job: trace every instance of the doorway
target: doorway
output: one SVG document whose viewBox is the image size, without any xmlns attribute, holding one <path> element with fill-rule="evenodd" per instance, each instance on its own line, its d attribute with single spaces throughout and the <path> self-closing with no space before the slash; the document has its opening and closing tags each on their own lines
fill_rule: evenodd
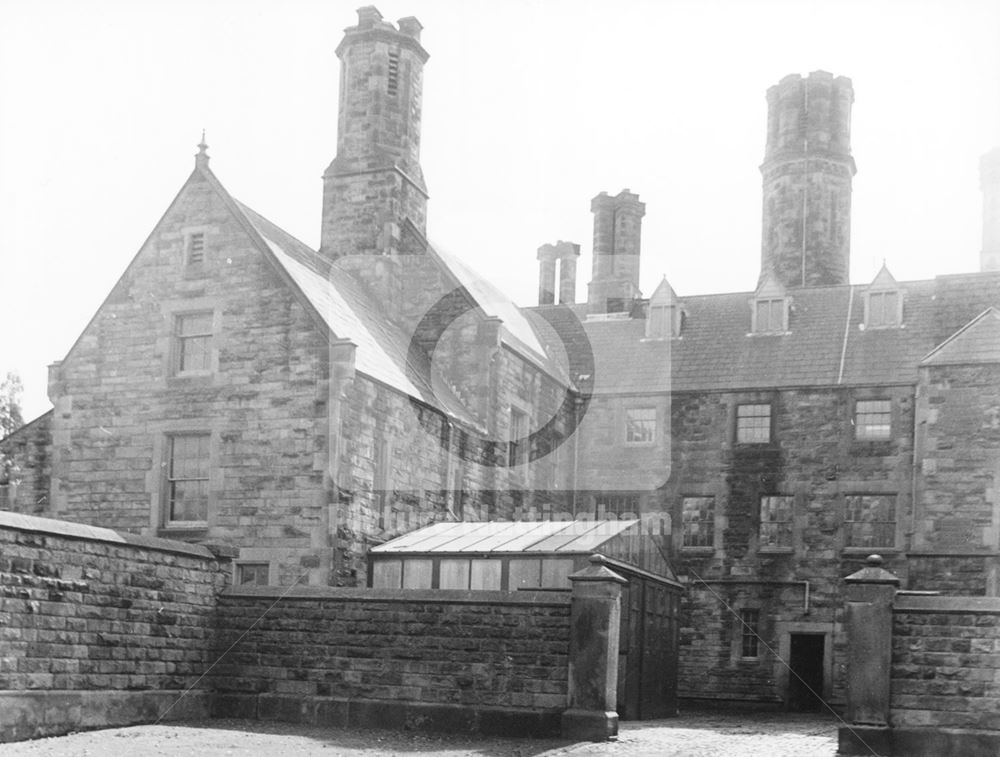
<svg viewBox="0 0 1000 757">
<path fill-rule="evenodd" d="M 824 688 L 824 659 L 825 635 L 817 633 L 790 633 L 789 674 L 787 707 L 790 711 L 803 712 L 819 711 L 822 706 L 821 696 Z"/>
</svg>

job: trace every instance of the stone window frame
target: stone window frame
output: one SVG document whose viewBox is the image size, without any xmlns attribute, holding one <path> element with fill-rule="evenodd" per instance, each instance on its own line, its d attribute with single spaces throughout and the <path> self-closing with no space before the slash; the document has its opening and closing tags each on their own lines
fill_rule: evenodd
<svg viewBox="0 0 1000 757">
<path fill-rule="evenodd" d="M 796 496 L 792 494 L 770 493 L 759 495 L 757 539 L 758 538 L 758 552 L 783 553 L 789 553 L 794 551 L 796 539 L 795 526 Z M 786 519 L 764 521 L 766 501 L 779 499 L 787 501 L 788 509 Z M 765 525 L 779 525 L 787 524 L 785 529 L 778 528 L 779 539 L 777 543 L 764 540 Z M 781 543 L 779 536 L 783 533 L 787 534 L 787 543 Z"/>
<path fill-rule="evenodd" d="M 531 414 L 528 408 L 515 404 L 510 405 L 508 419 L 508 430 L 507 459 L 508 467 L 513 468 L 526 465 L 529 461 L 530 455 L 528 440 L 531 423 Z"/>
<path fill-rule="evenodd" d="M 150 423 L 149 431 L 152 435 L 152 454 L 150 460 L 151 465 L 146 474 L 146 491 L 149 498 L 149 533 L 167 538 L 182 539 L 204 538 L 216 521 L 217 494 L 224 489 L 224 472 L 219 465 L 221 458 L 220 440 L 227 432 L 241 430 L 230 426 L 218 418 L 202 418 L 158 421 Z M 193 522 L 169 521 L 168 516 L 166 470 L 168 462 L 170 436 L 201 433 L 209 437 L 209 482 L 207 522 Z M 250 558 L 241 552 L 241 557 Z"/>
<path fill-rule="evenodd" d="M 843 494 L 843 516 L 844 550 L 869 554 L 874 550 L 887 551 L 893 551 L 898 549 L 898 539 L 897 532 L 899 525 L 899 498 L 896 492 L 854 491 Z M 851 514 L 851 499 L 862 500 L 867 498 L 891 499 L 892 520 L 859 520 L 847 517 Z M 881 524 L 886 526 L 885 531 L 891 534 L 891 543 L 883 544 L 851 544 L 851 528 L 849 524 L 853 523 L 877 525 Z"/>
<path fill-rule="evenodd" d="M 212 478 L 211 474 L 212 460 L 211 452 L 212 436 L 210 432 L 200 431 L 181 431 L 167 433 L 164 446 L 163 481 L 163 494 L 162 527 L 169 529 L 207 528 L 212 501 Z M 181 519 L 172 517 L 173 491 L 176 481 L 205 481 L 204 501 L 205 517 L 198 519 Z M 178 439 L 196 439 L 205 439 L 207 452 L 204 475 L 179 477 L 174 476 L 175 444 Z"/>
<path fill-rule="evenodd" d="M 774 407 L 772 402 L 768 401 L 761 402 L 742 402 L 736 405 L 735 411 L 734 438 L 736 445 L 760 445 L 773 443 L 774 433 Z M 767 439 L 744 438 L 744 431 L 749 432 L 755 429 L 763 428 L 763 425 L 757 425 L 741 426 L 741 417 L 748 419 L 764 417 L 761 415 L 753 415 L 749 414 L 741 416 L 742 408 L 753 408 L 755 407 L 767 407 Z"/>
<path fill-rule="evenodd" d="M 716 497 L 712 495 L 705 495 L 690 494 L 681 496 L 681 546 L 685 551 L 708 550 L 714 550 L 715 546 L 716 506 Z M 710 518 L 701 518 L 696 521 L 690 521 L 687 517 L 686 503 L 692 500 L 709 501 Z M 688 524 L 691 522 L 706 526 L 708 541 L 705 543 L 688 544 Z M 698 512 L 703 515 L 705 511 L 699 508 Z"/>
<path fill-rule="evenodd" d="M 266 586 L 271 584 L 270 578 L 271 572 L 271 567 L 270 562 L 262 561 L 246 560 L 248 561 L 237 561 L 234 565 L 233 585 L 236 587 L 243 586 Z M 252 569 L 258 578 L 260 574 L 260 569 L 263 569 L 264 581 L 254 580 L 250 581 L 244 580 L 247 569 Z"/>
<path fill-rule="evenodd" d="M 854 412 L 852 418 L 852 423 L 855 442 L 884 442 L 892 440 L 893 418 L 893 403 L 891 398 L 882 396 L 875 396 L 871 397 L 859 397 L 854 400 Z M 887 429 L 884 435 L 864 435 L 861 430 L 867 428 L 872 424 L 863 424 L 861 420 L 863 416 L 887 416 L 888 424 L 878 424 L 878 428 L 886 425 Z M 864 403 L 883 403 L 887 406 L 885 410 L 876 412 L 864 412 L 860 406 Z"/>
<path fill-rule="evenodd" d="M 656 406 L 637 405 L 624 408 L 624 442 L 626 446 L 633 447 L 652 446 L 657 443 L 659 420 Z M 651 414 L 651 417 L 632 418 L 633 413 L 642 413 Z M 635 438 L 632 437 L 634 429 L 636 431 Z"/>
<path fill-rule="evenodd" d="M 219 374 L 219 349 L 222 330 L 221 301 L 217 298 L 201 297 L 184 300 L 164 301 L 161 306 L 166 326 L 157 341 L 157 347 L 164 356 L 164 388 L 181 383 L 210 380 Z M 209 313 L 212 315 L 212 331 L 209 341 L 209 353 L 208 368 L 199 370 L 190 370 L 179 372 L 180 346 L 178 339 L 179 318 L 184 316 Z"/>
<path fill-rule="evenodd" d="M 745 606 L 739 608 L 737 617 L 739 634 L 734 634 L 734 642 L 737 648 L 737 656 L 739 660 L 756 662 L 761 659 L 761 648 L 765 643 L 761 635 L 761 608 L 756 606 Z M 747 654 L 748 648 L 748 643 L 752 645 L 753 654 Z"/>
<path fill-rule="evenodd" d="M 174 313 L 174 319 L 173 340 L 174 344 L 173 355 L 173 375 L 180 376 L 209 375 L 212 371 L 212 356 L 214 333 L 214 312 L 210 310 L 197 310 Z M 201 343 L 206 367 L 187 368 L 183 366 L 188 346 Z M 210 326 L 205 330 L 186 332 L 184 328 L 185 321 L 191 321 L 200 317 L 207 317 Z"/>
</svg>

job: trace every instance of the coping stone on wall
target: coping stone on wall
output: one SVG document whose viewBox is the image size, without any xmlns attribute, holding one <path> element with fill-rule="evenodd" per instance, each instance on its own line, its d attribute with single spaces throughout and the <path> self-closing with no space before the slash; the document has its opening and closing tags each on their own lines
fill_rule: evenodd
<svg viewBox="0 0 1000 757">
<path fill-rule="evenodd" d="M 177 553 L 205 559 L 216 559 L 216 555 L 208 548 L 198 545 L 166 539 L 116 531 L 105 528 L 5 511 L 0 511 L 0 529 L 16 530 L 26 532 L 47 534 L 67 538 L 118 544 L 159 551 Z"/>
</svg>

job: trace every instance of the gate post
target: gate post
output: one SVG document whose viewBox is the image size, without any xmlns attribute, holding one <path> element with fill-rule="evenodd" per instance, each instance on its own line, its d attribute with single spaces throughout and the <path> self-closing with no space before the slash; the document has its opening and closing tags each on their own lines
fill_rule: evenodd
<svg viewBox="0 0 1000 757">
<path fill-rule="evenodd" d="M 847 648 L 846 715 L 847 726 L 839 728 L 840 754 L 870 754 L 873 748 L 880 751 L 889 749 L 890 684 L 892 647 L 893 601 L 900 582 L 895 575 L 881 567 L 883 560 L 879 555 L 871 555 L 867 560 L 867 566 L 845 578 Z"/>
<path fill-rule="evenodd" d="M 592 555 L 588 567 L 569 576 L 572 586 L 570 638 L 568 708 L 562 715 L 561 734 L 567 738 L 601 741 L 618 733 L 617 688 L 622 586 L 628 583 L 626 579 L 606 567 L 600 555 Z"/>
</svg>

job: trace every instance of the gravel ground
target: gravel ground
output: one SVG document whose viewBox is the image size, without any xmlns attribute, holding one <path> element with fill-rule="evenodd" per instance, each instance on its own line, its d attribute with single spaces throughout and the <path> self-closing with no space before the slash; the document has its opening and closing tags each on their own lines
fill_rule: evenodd
<svg viewBox="0 0 1000 757">
<path fill-rule="evenodd" d="M 175 723 L 103 730 L 0 746 L 0 757 L 242 757 L 249 755 L 273 755 L 293 757 L 372 757 L 390 755 L 401 757 L 567 757 L 603 755 L 614 757 L 835 757 L 837 723 L 826 717 L 759 713 L 747 714 L 690 713 L 674 719 L 623 724 L 617 740 L 598 744 L 515 738 L 494 738 L 368 730 L 331 729 L 252 721 L 222 720 Z"/>
</svg>

